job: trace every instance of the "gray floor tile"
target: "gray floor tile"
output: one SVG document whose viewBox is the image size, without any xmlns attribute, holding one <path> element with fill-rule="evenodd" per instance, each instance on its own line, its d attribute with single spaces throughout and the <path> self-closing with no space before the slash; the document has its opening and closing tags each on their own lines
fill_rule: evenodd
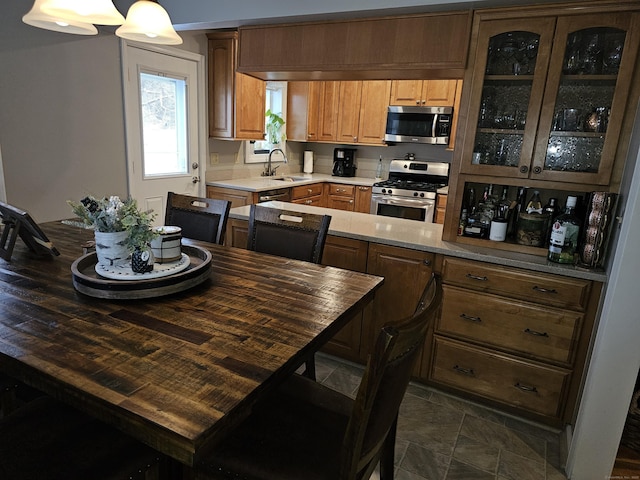
<svg viewBox="0 0 640 480">
<path fill-rule="evenodd" d="M 453 458 L 466 464 L 472 465 L 484 471 L 495 473 L 497 468 L 499 455 L 499 449 L 465 436 L 459 435 L 453 454 Z"/>
<path fill-rule="evenodd" d="M 489 473 L 453 459 L 446 474 L 446 480 L 494 480 L 495 476 L 493 473 Z"/>
<path fill-rule="evenodd" d="M 416 444 L 410 443 L 406 453 L 399 467 L 400 469 L 405 470 L 410 473 L 416 474 L 429 480 L 444 480 L 450 460 L 450 456 L 440 454 Z"/>
<path fill-rule="evenodd" d="M 497 411 L 421 384 L 411 383 L 408 388 L 400 409 L 395 454 L 396 480 L 549 480 L 566 480 L 562 466 L 563 461 L 560 449 L 560 432 Z M 363 367 L 325 354 L 317 354 L 316 359 L 318 381 L 353 398 L 360 382 Z M 377 471 L 370 480 L 379 480 Z"/>
</svg>

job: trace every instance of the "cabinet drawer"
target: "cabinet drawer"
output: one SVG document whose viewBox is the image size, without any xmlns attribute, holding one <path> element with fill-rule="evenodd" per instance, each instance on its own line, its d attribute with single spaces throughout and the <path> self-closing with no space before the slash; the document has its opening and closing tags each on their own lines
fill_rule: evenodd
<svg viewBox="0 0 640 480">
<path fill-rule="evenodd" d="M 292 203 L 299 204 L 315 206 L 323 206 L 322 203 L 323 197 L 321 196 L 312 196 L 310 197 L 305 197 L 293 200 L 292 199 Z"/>
<path fill-rule="evenodd" d="M 355 185 L 333 184 L 329 184 L 329 195 L 349 196 L 353 196 L 355 193 Z"/>
<path fill-rule="evenodd" d="M 447 198 L 448 196 L 444 194 L 438 194 L 436 198 L 436 207 L 439 208 L 446 208 L 447 202 Z"/>
<path fill-rule="evenodd" d="M 434 359 L 431 372 L 432 380 L 517 407 L 550 417 L 557 417 L 561 415 L 561 407 L 564 394 L 571 372 L 557 368 L 525 362 L 511 356 L 497 354 L 491 351 L 443 338 L 436 335 L 434 339 Z"/>
<path fill-rule="evenodd" d="M 547 361 L 558 362 L 570 367 L 574 354 L 574 347 L 583 318 L 582 314 L 566 310 L 555 309 L 460 289 L 444 285 L 443 290 L 443 301 L 441 315 L 437 323 L 437 331 L 467 339 Z"/>
<path fill-rule="evenodd" d="M 318 184 L 304 185 L 292 187 L 291 192 L 291 199 L 294 200 L 307 197 L 313 196 L 322 195 L 323 191 L 323 183 L 316 183 Z"/>
<path fill-rule="evenodd" d="M 541 304 L 581 310 L 585 308 L 591 288 L 591 282 L 589 281 L 494 265 L 486 263 L 446 257 L 443 262 L 443 282 L 483 292 L 488 292 Z"/>
</svg>

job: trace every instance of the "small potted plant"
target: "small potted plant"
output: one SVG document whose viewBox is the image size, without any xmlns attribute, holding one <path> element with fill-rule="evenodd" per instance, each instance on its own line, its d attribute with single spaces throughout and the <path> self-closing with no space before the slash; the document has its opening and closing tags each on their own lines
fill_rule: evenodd
<svg viewBox="0 0 640 480">
<path fill-rule="evenodd" d="M 109 268 L 127 265 L 130 254 L 137 250 L 144 251 L 156 234 L 152 229 L 152 225 L 155 215 L 150 211 L 144 212 L 139 209 L 135 200 L 130 198 L 123 201 L 117 196 L 106 197 L 99 199 L 88 195 L 79 202 L 68 201 L 74 214 L 79 218 L 81 225 L 94 230 L 98 263 Z"/>
<path fill-rule="evenodd" d="M 286 137 L 284 133 L 282 133 L 282 128 L 285 123 L 284 119 L 279 115 L 275 113 L 268 109 L 265 115 L 267 118 L 266 127 L 267 141 L 272 145 L 277 145 L 281 143 Z"/>
<path fill-rule="evenodd" d="M 149 211 L 138 211 L 135 199 L 128 208 L 129 210 L 123 219 L 123 223 L 128 233 L 127 244 L 128 248 L 131 253 L 131 267 L 134 272 L 139 273 L 145 273 L 153 270 L 154 262 L 154 256 L 151 247 L 151 242 L 158 234 L 153 228 L 153 221 L 156 215 Z"/>
</svg>

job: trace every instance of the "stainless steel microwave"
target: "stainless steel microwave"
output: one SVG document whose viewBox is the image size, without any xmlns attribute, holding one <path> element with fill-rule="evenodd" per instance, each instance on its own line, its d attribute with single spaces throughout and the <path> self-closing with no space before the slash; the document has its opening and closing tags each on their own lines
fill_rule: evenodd
<svg viewBox="0 0 640 480">
<path fill-rule="evenodd" d="M 388 106 L 386 129 L 384 138 L 386 143 L 411 143 L 441 145 L 448 145 L 453 111 L 452 107 L 432 107 Z"/>
</svg>

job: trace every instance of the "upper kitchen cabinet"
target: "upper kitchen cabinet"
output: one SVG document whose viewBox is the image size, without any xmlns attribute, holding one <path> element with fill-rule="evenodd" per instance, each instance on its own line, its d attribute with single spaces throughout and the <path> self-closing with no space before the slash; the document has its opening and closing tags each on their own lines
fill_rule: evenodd
<svg viewBox="0 0 640 480">
<path fill-rule="evenodd" d="M 614 162 L 638 49 L 638 30 L 640 15 L 624 13 L 575 17 L 563 17 L 558 20 L 552 55 L 542 108 L 533 164 L 533 174 L 542 179 L 605 185 L 609 183 Z"/>
<path fill-rule="evenodd" d="M 225 139 L 254 140 L 263 140 L 265 129 L 265 81 L 236 72 L 237 60 L 237 31 L 226 31 L 207 34 L 208 42 L 209 137 Z"/>
<path fill-rule="evenodd" d="M 329 21 L 271 25 L 242 26 L 239 30 L 239 59 L 238 70 L 266 80 L 353 80 L 447 78 L 462 78 L 466 65 L 472 18 L 472 10 L 465 11 Z"/>
<path fill-rule="evenodd" d="M 378 145 L 384 144 L 384 136 L 391 81 L 336 81 L 288 82 L 287 123 L 287 136 L 289 140 L 298 141 Z"/>
<path fill-rule="evenodd" d="M 638 49 L 638 15 L 626 13 L 597 14 L 481 21 L 479 25 L 476 56 L 471 83 L 470 108 L 460 167 L 461 173 L 594 185 L 609 185 Z"/>
<path fill-rule="evenodd" d="M 400 106 L 454 106 L 457 82 L 456 80 L 394 80 L 392 83 L 391 93 L 389 105 Z"/>
</svg>

